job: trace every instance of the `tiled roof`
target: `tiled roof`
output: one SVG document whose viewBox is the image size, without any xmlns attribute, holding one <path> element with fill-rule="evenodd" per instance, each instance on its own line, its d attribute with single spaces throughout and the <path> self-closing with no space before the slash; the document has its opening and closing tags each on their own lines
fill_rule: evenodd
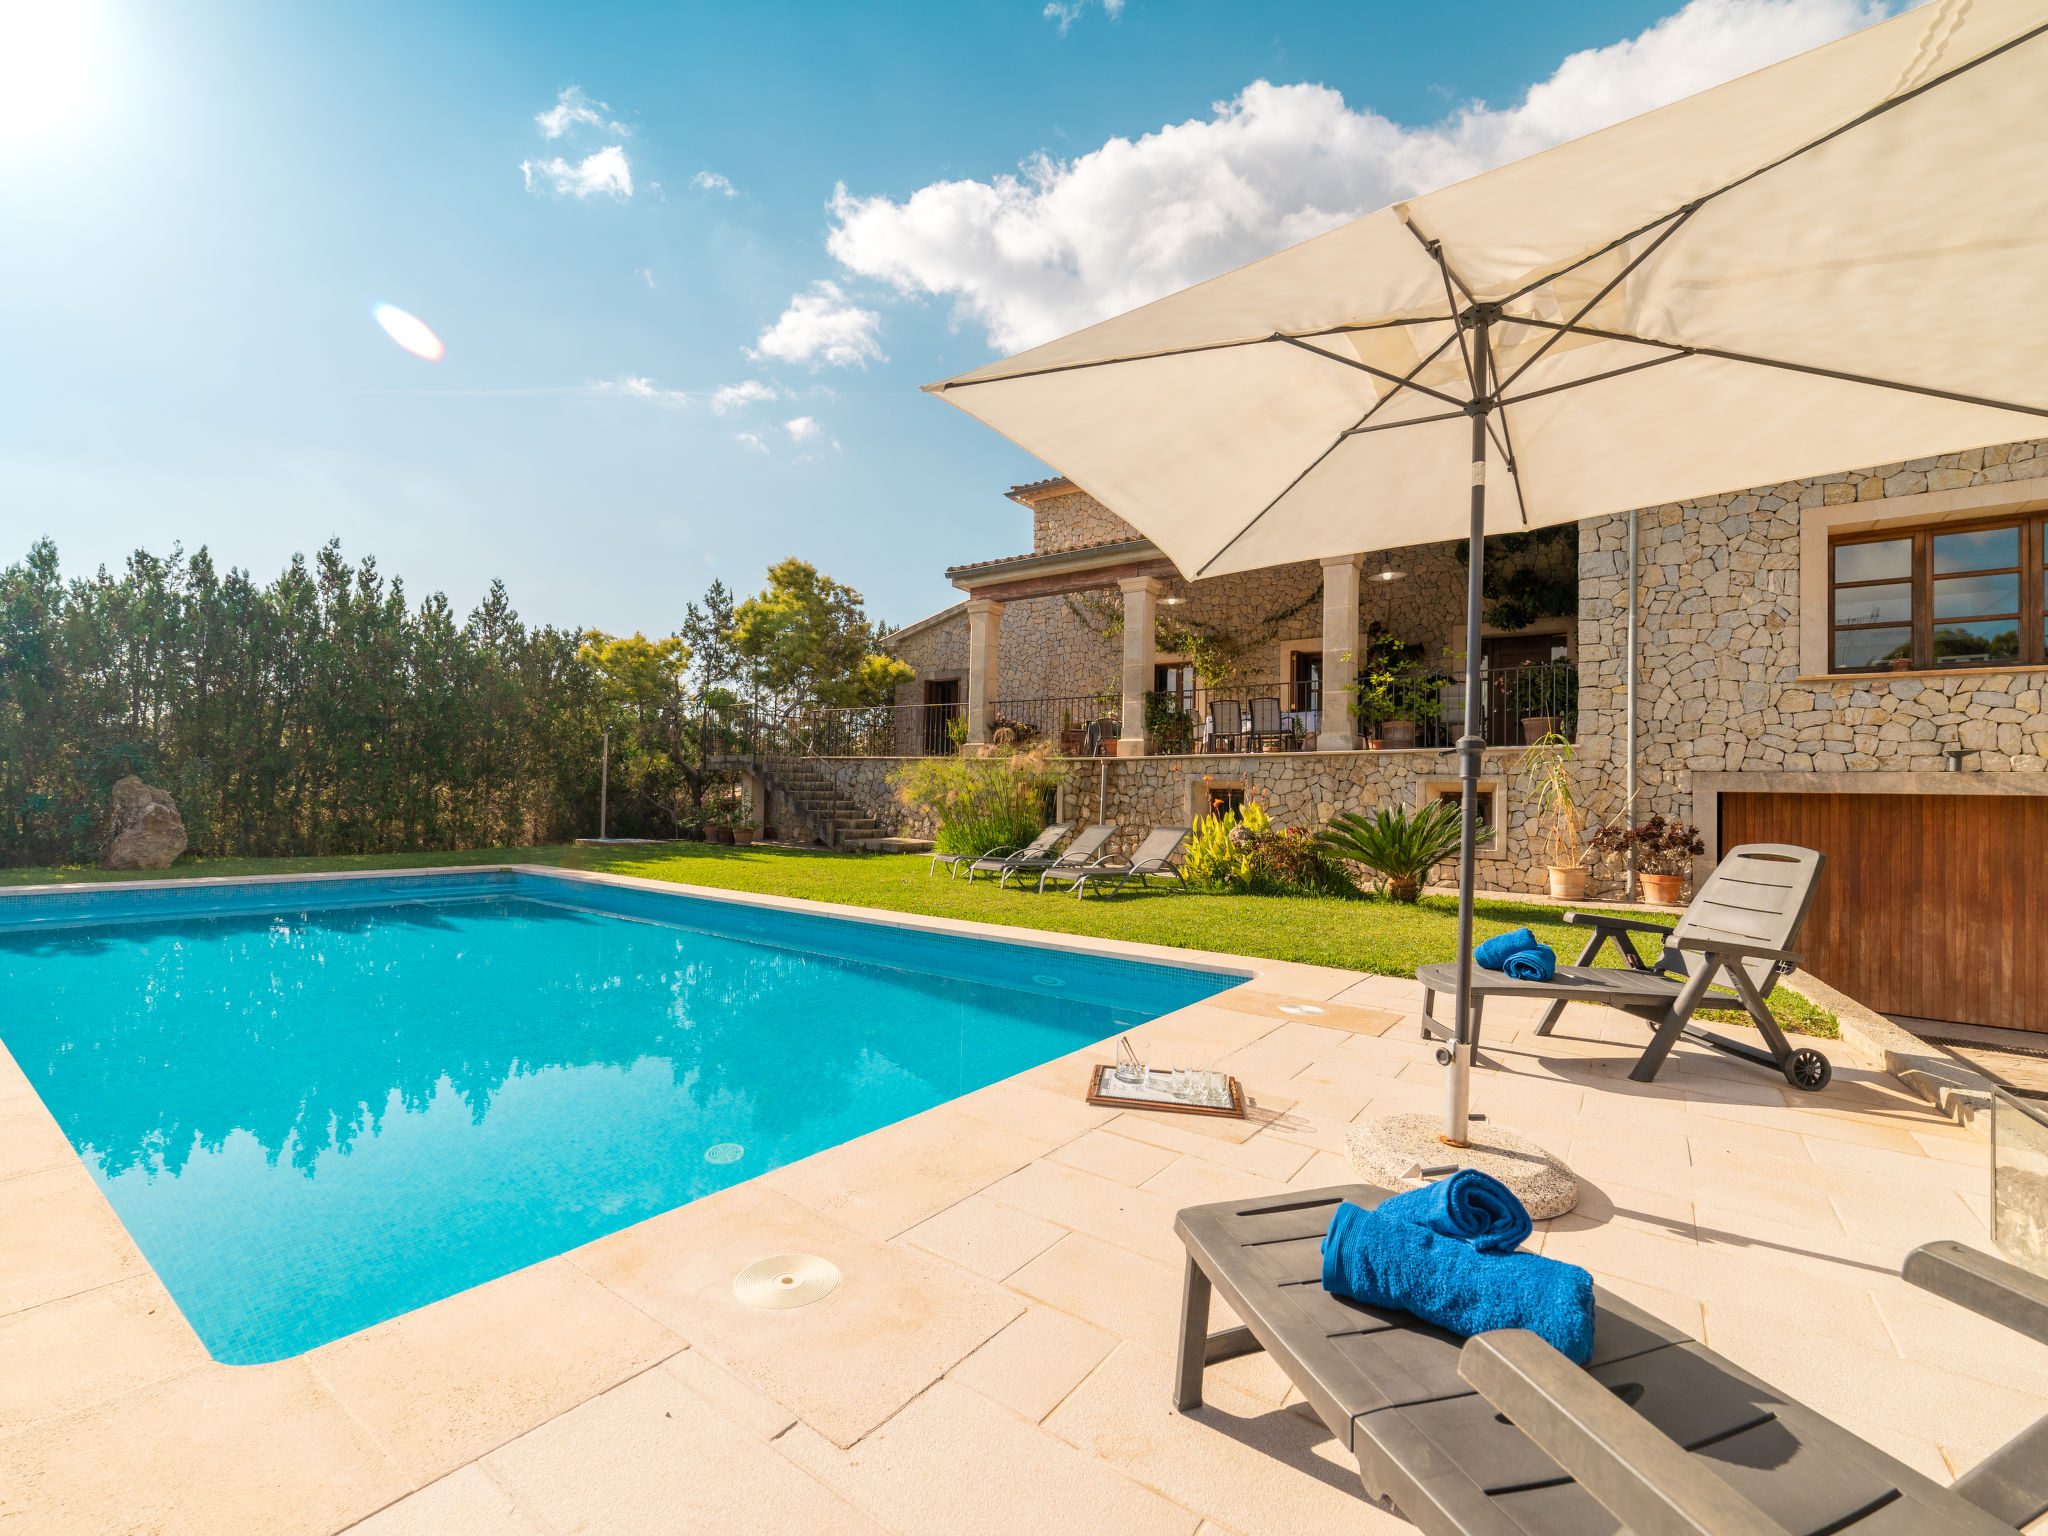
<svg viewBox="0 0 2048 1536">
<path fill-rule="evenodd" d="M 1149 545 L 1149 539 L 1120 539 L 1093 542 L 1054 551 L 1038 551 L 947 568 L 948 577 L 1036 560 L 1047 560 L 1094 550 L 1104 550 Z"/>
<path fill-rule="evenodd" d="M 1078 489 L 1067 476 L 1054 476 L 1038 481 L 1012 486 L 1005 494 L 1007 498 L 1028 505 L 1034 494 L 1059 488 Z"/>
</svg>

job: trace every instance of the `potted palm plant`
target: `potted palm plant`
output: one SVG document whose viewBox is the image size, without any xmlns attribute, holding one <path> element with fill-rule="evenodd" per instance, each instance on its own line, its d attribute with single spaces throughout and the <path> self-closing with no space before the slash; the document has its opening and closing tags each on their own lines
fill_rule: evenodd
<svg viewBox="0 0 2048 1536">
<path fill-rule="evenodd" d="M 1332 856 L 1356 862 L 1375 874 L 1374 886 L 1393 900 L 1409 903 L 1418 901 L 1426 872 L 1459 851 L 1462 821 L 1457 803 L 1435 800 L 1412 813 L 1404 805 L 1380 810 L 1371 815 L 1347 813 L 1334 817 L 1318 838 L 1318 844 Z M 1490 839 L 1492 830 L 1481 827 L 1477 839 L 1482 844 Z"/>
<path fill-rule="evenodd" d="M 1533 837 L 1540 857 L 1544 858 L 1551 896 L 1568 900 L 1580 900 L 1586 895 L 1588 876 L 1586 861 L 1592 852 L 1585 838 L 1586 818 L 1575 802 L 1574 746 L 1563 736 L 1553 730 L 1533 742 L 1523 761 L 1522 773 L 1529 798 Z"/>
</svg>

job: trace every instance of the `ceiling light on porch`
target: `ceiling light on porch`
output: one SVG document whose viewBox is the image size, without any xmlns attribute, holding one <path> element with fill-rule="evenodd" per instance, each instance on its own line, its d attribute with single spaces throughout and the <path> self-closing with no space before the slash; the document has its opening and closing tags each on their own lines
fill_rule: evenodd
<svg viewBox="0 0 2048 1536">
<path fill-rule="evenodd" d="M 1407 573 L 1401 571 L 1389 569 L 1384 569 L 1379 572 L 1372 574 L 1371 579 L 1381 582 L 1391 582 L 1403 578 Z"/>
<path fill-rule="evenodd" d="M 1182 603 L 1183 599 L 1177 596 L 1169 596 L 1161 599 L 1162 603 L 1167 606 L 1176 606 Z"/>
</svg>

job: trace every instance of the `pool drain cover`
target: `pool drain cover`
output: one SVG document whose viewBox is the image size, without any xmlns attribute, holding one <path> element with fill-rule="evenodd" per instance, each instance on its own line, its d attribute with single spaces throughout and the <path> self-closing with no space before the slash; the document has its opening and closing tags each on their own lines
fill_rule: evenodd
<svg viewBox="0 0 2048 1536">
<path fill-rule="evenodd" d="M 704 1154 L 704 1160 L 713 1164 L 730 1164 L 740 1160 L 744 1153 L 744 1146 L 734 1143 L 720 1143 L 709 1147 Z"/>
<path fill-rule="evenodd" d="M 748 1305 L 769 1309 L 787 1309 L 805 1306 L 828 1297 L 839 1285 L 841 1277 L 838 1268 L 826 1259 L 812 1255 L 785 1254 L 766 1257 L 743 1268 L 732 1283 L 736 1297 Z"/>
</svg>

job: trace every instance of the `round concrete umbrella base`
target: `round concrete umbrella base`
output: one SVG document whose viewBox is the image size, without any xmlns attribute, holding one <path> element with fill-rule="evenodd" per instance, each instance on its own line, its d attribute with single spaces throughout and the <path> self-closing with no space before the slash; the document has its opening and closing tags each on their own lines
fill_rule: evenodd
<svg viewBox="0 0 2048 1536">
<path fill-rule="evenodd" d="M 1459 1149 L 1441 1140 L 1442 1116 L 1414 1113 L 1372 1117 L 1351 1126 L 1345 1138 L 1349 1164 L 1359 1179 L 1399 1193 L 1433 1181 L 1453 1169 L 1472 1168 L 1494 1177 L 1516 1194 L 1535 1221 L 1564 1215 L 1576 1205 L 1580 1188 L 1574 1174 L 1559 1160 L 1522 1135 L 1481 1122 L 1470 1127 L 1471 1144 Z"/>
</svg>

